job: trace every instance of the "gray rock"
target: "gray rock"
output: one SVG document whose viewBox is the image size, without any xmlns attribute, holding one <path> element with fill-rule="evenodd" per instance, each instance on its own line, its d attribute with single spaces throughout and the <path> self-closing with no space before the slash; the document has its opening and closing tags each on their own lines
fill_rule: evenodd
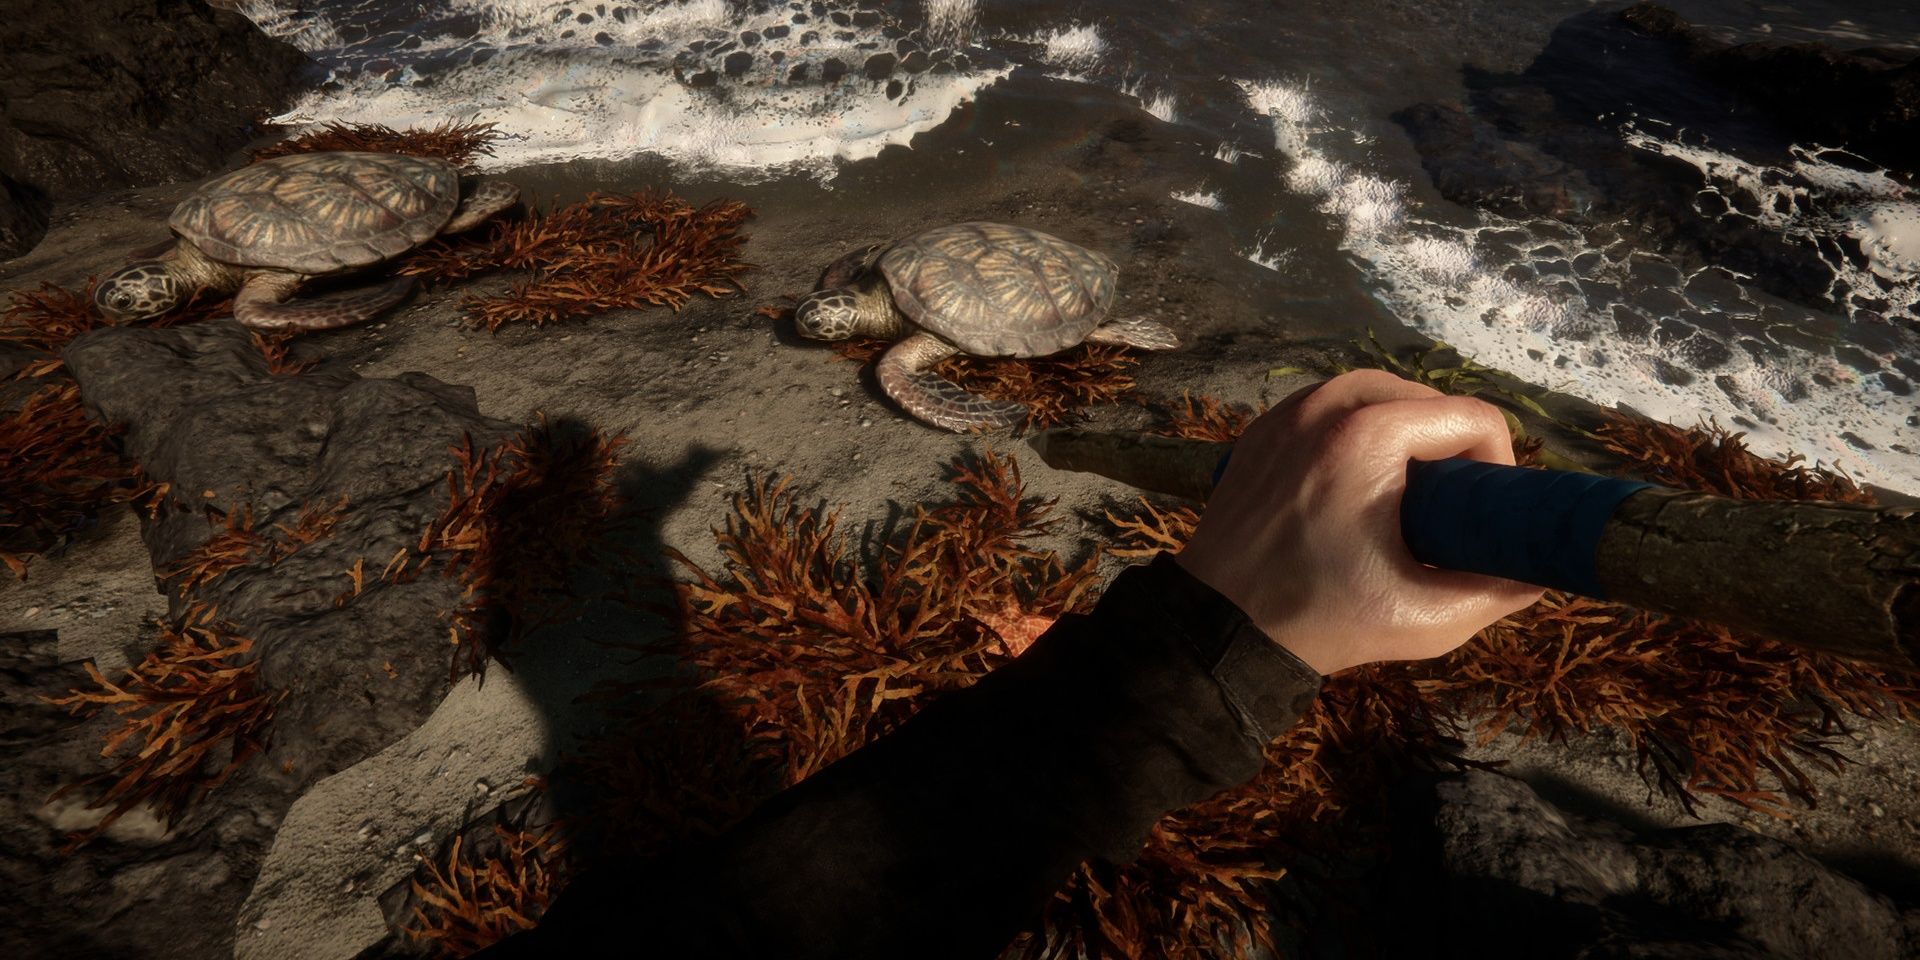
<svg viewBox="0 0 1920 960">
<path fill-rule="evenodd" d="M 1915 955 L 1914 924 L 1920 912 L 1901 910 L 1891 899 L 1786 844 L 1727 823 L 1640 832 L 1615 821 L 1571 813 L 1544 800 L 1524 782 L 1482 770 L 1439 780 L 1403 827 L 1396 848 L 1399 909 L 1409 937 L 1418 937 L 1422 955 L 1447 957 L 1618 958 L 1825 960 L 1894 960 Z"/>
<path fill-rule="evenodd" d="M 171 494 L 141 532 L 156 569 L 167 569 L 223 528 L 206 510 L 251 511 L 257 531 L 295 523 L 304 505 L 348 502 L 331 534 L 271 564 L 259 560 L 229 571 L 196 591 L 238 634 L 253 638 L 263 686 L 288 692 L 272 725 L 272 745 L 170 827 L 139 809 L 71 857 L 55 852 L 67 833 L 98 824 L 103 811 L 86 809 L 81 799 L 42 803 L 55 788 L 108 769 L 98 754 L 112 714 L 78 725 L 35 699 L 83 684 L 76 664 L 61 664 L 50 634 L 32 634 L 40 652 L 0 666 L 0 699 L 39 711 L 8 722 L 0 753 L 8 784 L 0 793 L 0 880 L 17 893 L 0 906 L 0 927 L 21 943 L 0 942 L 0 955 L 199 957 L 232 955 L 233 919 L 289 807 L 309 786 L 402 740 L 428 717 L 447 691 L 450 656 L 443 613 L 459 605 L 461 585 L 436 571 L 393 584 L 378 577 L 386 562 L 444 510 L 451 449 L 468 437 L 483 452 L 516 432 L 517 426 L 478 414 L 472 392 L 417 373 L 370 381 L 337 364 L 297 376 L 274 375 L 244 329 L 225 320 L 171 329 L 105 328 L 78 337 L 65 355 L 90 413 L 125 428 L 123 447 L 153 478 L 172 484 Z M 363 559 L 366 572 L 357 598 L 348 571 Z M 174 615 L 187 604 L 174 595 Z"/>
<path fill-rule="evenodd" d="M 222 165 L 233 152 L 261 133 L 260 120 L 288 104 L 308 60 L 297 49 L 266 36 L 242 15 L 195 0 L 91 0 L 83 4 L 52 4 L 28 0 L 0 0 L 0 159 L 0 173 L 58 201 L 109 189 L 200 177 Z M 0 257 L 17 256 L 26 240 L 7 241 L 6 234 L 37 239 L 38 232 L 8 227 L 5 197 L 0 197 Z"/>
<path fill-rule="evenodd" d="M 17 257 L 33 247 L 45 233 L 48 226 L 51 205 L 43 193 L 0 173 L 0 260 Z"/>
</svg>

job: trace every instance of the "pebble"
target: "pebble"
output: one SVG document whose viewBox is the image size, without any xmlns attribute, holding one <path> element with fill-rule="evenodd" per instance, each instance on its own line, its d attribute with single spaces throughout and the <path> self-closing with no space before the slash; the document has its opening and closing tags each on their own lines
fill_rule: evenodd
<svg viewBox="0 0 1920 960">
<path fill-rule="evenodd" d="M 856 452 L 851 455 L 851 460 L 855 461 L 859 461 L 863 456 L 858 452 Z"/>
<path fill-rule="evenodd" d="M 1885 810 L 1878 802 L 1868 802 L 1868 809 L 1871 815 L 1876 818 L 1881 818 L 1885 816 Z"/>
<path fill-rule="evenodd" d="M 872 426 L 873 422 L 870 418 L 863 417 L 859 419 L 859 426 L 864 427 L 868 427 Z"/>
</svg>

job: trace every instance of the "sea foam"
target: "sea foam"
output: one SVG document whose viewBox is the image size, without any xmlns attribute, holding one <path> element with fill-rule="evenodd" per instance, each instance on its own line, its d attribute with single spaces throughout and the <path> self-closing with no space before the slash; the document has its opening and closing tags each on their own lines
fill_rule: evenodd
<svg viewBox="0 0 1920 960">
<path fill-rule="evenodd" d="M 1623 404 L 1655 418 L 1688 426 L 1708 417 L 1744 430 L 1755 450 L 1774 457 L 1797 451 L 1889 488 L 1920 494 L 1920 409 L 1900 365 L 1920 355 L 1920 338 L 1907 328 L 1883 328 L 1876 339 L 1885 349 L 1806 347 L 1807 332 L 1832 326 L 1834 319 L 1766 295 L 1719 267 L 1684 272 L 1655 254 L 1592 242 L 1583 231 L 1555 220 L 1515 220 L 1480 211 L 1474 225 L 1445 224 L 1410 207 L 1402 186 L 1335 157 L 1330 146 L 1347 137 L 1302 84 L 1240 81 L 1248 106 L 1269 118 L 1277 148 L 1292 161 L 1283 185 L 1312 198 L 1344 227 L 1342 246 L 1360 260 L 1378 300 L 1406 322 L 1486 364 L 1605 406 Z M 1792 235 L 1842 232 L 1873 249 L 1870 268 L 1833 263 L 1840 294 L 1870 283 L 1880 297 L 1911 308 L 1916 214 L 1902 189 L 1890 177 L 1840 166 L 1817 151 L 1803 151 L 1793 171 L 1767 171 L 1709 151 L 1648 139 L 1638 144 L 1694 162 L 1719 190 L 1743 190 L 1784 202 L 1761 204 L 1772 226 Z"/>
<path fill-rule="evenodd" d="M 281 7 L 258 0 L 248 10 L 257 22 L 272 23 L 334 72 L 332 82 L 306 95 L 275 122 L 293 125 L 331 121 L 411 126 L 445 121 L 492 122 L 512 135 L 479 163 L 485 170 L 576 159 L 623 159 L 649 152 L 692 167 L 725 167 L 730 176 L 753 180 L 799 171 L 828 181 L 842 161 L 864 159 L 938 125 L 979 90 L 1007 76 L 1011 67 L 964 64 L 947 72 L 893 70 L 886 78 L 869 78 L 862 68 L 876 52 L 894 49 L 882 26 L 841 25 L 788 8 L 759 12 L 731 7 L 722 0 L 692 0 L 611 5 L 598 14 L 576 4 L 543 0 L 452 0 L 424 9 L 406 49 L 339 42 L 338 34 L 311 29 L 296 34 Z M 938 33 L 957 37 L 973 29 L 973 5 L 934 1 L 927 12 Z M 434 57 L 432 70 L 415 70 L 411 57 Z M 854 13 L 854 4 L 828 3 L 829 13 Z M 479 22 L 478 33 L 462 38 L 459 23 Z"/>
</svg>

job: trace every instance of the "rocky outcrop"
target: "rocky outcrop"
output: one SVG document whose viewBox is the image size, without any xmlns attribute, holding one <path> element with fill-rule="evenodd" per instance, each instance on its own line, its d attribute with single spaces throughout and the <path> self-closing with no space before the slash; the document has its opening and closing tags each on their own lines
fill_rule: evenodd
<svg viewBox="0 0 1920 960">
<path fill-rule="evenodd" d="M 1586 226 L 1625 225 L 1641 242 L 1687 271 L 1712 264 L 1744 276 L 1776 296 L 1818 307 L 1829 305 L 1833 276 L 1815 248 L 1740 216 L 1719 216 L 1694 165 L 1630 145 L 1622 133 L 1627 125 L 1657 132 L 1679 130 L 1762 165 L 1786 165 L 1792 144 L 1811 142 L 1856 149 L 1883 163 L 1918 161 L 1911 145 L 1883 132 L 1908 122 L 1916 65 L 1895 66 L 1876 52 L 1841 52 L 1813 44 L 1719 45 L 1664 9 L 1644 3 L 1625 12 L 1594 10 L 1564 20 L 1532 64 L 1516 75 L 1467 70 L 1465 103 L 1419 103 L 1397 113 L 1437 190 L 1455 202 L 1515 217 L 1546 216 Z M 1818 95 L 1770 93 L 1781 83 L 1824 92 Z"/>
<path fill-rule="evenodd" d="M 1914 133 L 1920 122 L 1920 59 L 1909 49 L 1867 48 L 1842 50 L 1820 43 L 1752 42 L 1732 45 L 1689 23 L 1672 9 L 1644 1 L 1623 12 L 1622 20 L 1644 35 L 1678 41 L 1689 63 L 1703 74 L 1737 91 L 1805 142 L 1843 145 L 1908 172 L 1920 172 L 1920 137 Z"/>
<path fill-rule="evenodd" d="M 0 0 L 0 141 L 0 211 L 0 258 L 18 255 L 45 230 L 46 209 L 20 199 L 32 195 L 4 183 L 9 179 L 56 202 L 102 190 L 198 177 L 212 171 L 257 133 L 260 120 L 289 101 L 308 59 L 293 47 L 268 37 L 241 15 L 194 0 L 90 0 L 83 4 L 44 3 L 37 0 Z"/>
<path fill-rule="evenodd" d="M 67 834 L 98 824 L 104 810 L 87 810 L 81 796 L 43 803 L 56 788 L 110 769 L 99 749 L 118 719 L 112 711 L 79 725 L 37 699 L 89 686 L 75 664 L 61 664 L 49 639 L 14 653 L 20 665 L 0 664 L 0 700 L 30 707 L 0 729 L 0 762 L 10 782 L 0 796 L 0 879 L 16 892 L 0 909 L 0 956 L 232 956 L 233 920 L 289 806 L 313 784 L 402 740 L 431 714 L 449 688 L 448 612 L 462 605 L 462 584 L 434 569 L 414 578 L 385 579 L 382 569 L 447 508 L 451 449 L 469 438 L 483 452 L 518 432 L 517 426 L 480 415 L 472 391 L 417 374 L 366 380 L 341 365 L 294 375 L 274 372 L 246 331 L 228 319 L 168 329 L 104 328 L 80 336 L 64 354 L 92 414 L 124 428 L 124 451 L 171 491 L 142 527 L 156 570 L 172 572 L 242 517 L 273 546 L 249 547 L 191 589 L 192 602 L 212 606 L 232 634 L 251 639 L 261 688 L 285 695 L 268 729 L 270 747 L 169 826 L 140 807 L 68 858 L 55 853 Z M 324 508 L 332 522 L 312 538 L 292 534 L 312 508 Z M 174 614 L 185 614 L 189 600 L 175 593 Z"/>
<path fill-rule="evenodd" d="M 44 193 L 0 173 L 0 260 L 19 256 L 33 247 L 44 234 L 48 226 L 51 203 Z"/>
<path fill-rule="evenodd" d="M 1663 958 L 1667 960 L 1893 960 L 1917 955 L 1920 910 L 1903 910 L 1887 897 L 1781 842 L 1726 823 L 1641 832 L 1611 820 L 1582 816 L 1542 800 L 1525 782 L 1482 770 L 1432 782 L 1407 809 L 1395 846 L 1399 862 L 1391 872 L 1400 895 L 1389 907 L 1410 940 L 1389 955 L 1491 958 Z"/>
</svg>

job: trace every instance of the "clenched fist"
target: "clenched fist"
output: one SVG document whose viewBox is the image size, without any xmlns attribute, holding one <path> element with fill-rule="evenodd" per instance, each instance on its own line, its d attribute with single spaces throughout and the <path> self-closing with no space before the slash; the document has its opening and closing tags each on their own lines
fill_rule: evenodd
<svg viewBox="0 0 1920 960">
<path fill-rule="evenodd" d="M 1409 459 L 1434 460 L 1457 456 L 1511 465 L 1513 461 L 1507 425 L 1497 409 L 1479 400 L 1446 395 L 1381 371 L 1361 369 L 1301 390 L 1248 425 L 1192 537 L 1175 562 L 1237 604 L 1262 631 L 1322 674 L 1369 662 L 1429 658 L 1450 652 L 1497 619 L 1536 602 L 1540 589 L 1509 580 L 1427 567 L 1413 558 L 1400 535 L 1399 510 Z"/>
</svg>

